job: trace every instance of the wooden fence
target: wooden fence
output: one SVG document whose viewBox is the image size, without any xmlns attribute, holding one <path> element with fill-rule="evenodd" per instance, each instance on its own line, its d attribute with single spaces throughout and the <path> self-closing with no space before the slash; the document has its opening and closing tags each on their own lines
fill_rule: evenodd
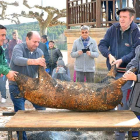
<svg viewBox="0 0 140 140">
<path fill-rule="evenodd" d="M 116 13 L 117 9 L 118 11 L 118 6 L 116 0 L 67 0 L 67 26 L 68 30 L 71 26 L 86 25 L 90 25 L 91 27 L 95 27 L 97 28 L 110 26 L 110 24 L 117 22 L 118 22 L 118 17 Z M 126 7 L 129 7 L 135 5 L 136 1 L 137 0 L 133 0 L 133 4 L 130 5 L 130 0 L 126 0 Z M 120 4 L 120 8 L 122 8 L 123 4 L 122 1 L 124 0 L 119 0 Z M 138 23 L 140 23 L 140 20 L 135 20 L 137 19 L 133 20 Z"/>
</svg>

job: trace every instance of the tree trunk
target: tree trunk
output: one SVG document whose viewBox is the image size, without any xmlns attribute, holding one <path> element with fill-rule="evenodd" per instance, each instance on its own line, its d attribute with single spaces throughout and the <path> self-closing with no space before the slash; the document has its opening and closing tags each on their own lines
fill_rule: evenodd
<svg viewBox="0 0 140 140">
<path fill-rule="evenodd" d="M 46 25 L 42 24 L 44 23 L 40 24 L 39 22 L 40 32 L 41 37 L 43 35 L 47 35 L 47 29 Z"/>
</svg>

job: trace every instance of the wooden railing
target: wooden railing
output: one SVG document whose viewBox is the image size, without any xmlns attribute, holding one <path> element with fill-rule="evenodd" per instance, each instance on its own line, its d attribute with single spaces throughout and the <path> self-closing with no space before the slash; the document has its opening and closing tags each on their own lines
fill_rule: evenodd
<svg viewBox="0 0 140 140">
<path fill-rule="evenodd" d="M 117 22 L 118 18 L 116 12 L 118 9 L 118 7 L 116 3 L 116 0 L 67 0 L 67 26 L 68 30 L 71 26 L 86 25 L 90 25 L 91 27 L 95 27 L 97 28 L 110 26 L 110 24 Z M 129 7 L 130 5 L 130 0 L 127 0 L 126 3 L 126 7 Z M 137 0 L 133 0 L 133 4 L 131 4 L 131 6 L 135 5 L 136 1 Z M 122 8 L 122 0 L 120 0 L 120 8 Z M 110 7 L 109 2 L 111 2 L 113 3 L 112 7 Z M 138 23 L 140 23 L 140 21 L 135 19 L 134 21 Z M 111 14 L 109 14 L 108 10 L 111 10 Z M 106 5 L 105 7 L 104 3 L 105 1 Z"/>
</svg>

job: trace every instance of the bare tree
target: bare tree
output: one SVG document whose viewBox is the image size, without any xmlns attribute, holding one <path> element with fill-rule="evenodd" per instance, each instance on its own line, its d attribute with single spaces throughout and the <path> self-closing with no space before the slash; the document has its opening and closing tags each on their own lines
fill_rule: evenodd
<svg viewBox="0 0 140 140">
<path fill-rule="evenodd" d="M 18 3 L 17 2 L 13 3 L 9 3 L 2 1 L 0 1 L 0 5 L 2 8 L 2 14 L 0 15 L 0 19 L 7 19 L 12 21 L 16 23 L 17 24 L 21 23 L 20 22 L 19 17 L 32 18 L 37 20 L 39 24 L 40 30 L 40 34 L 42 35 L 47 33 L 47 27 L 49 27 L 59 25 L 65 25 L 65 23 L 58 20 L 61 19 L 59 18 L 66 17 L 66 9 L 59 10 L 59 9 L 52 7 L 48 6 L 44 7 L 42 6 L 36 5 L 32 7 L 29 5 L 27 0 L 23 0 L 23 5 L 29 9 L 33 9 L 34 8 L 42 10 L 41 14 L 38 12 L 29 11 L 27 14 L 25 11 L 20 12 L 22 13 L 21 14 L 13 13 L 9 15 L 6 15 L 5 13 L 7 8 L 7 4 L 8 5 L 18 6 Z M 44 20 L 44 12 L 48 13 L 47 14 L 46 18 Z"/>
<path fill-rule="evenodd" d="M 19 5 L 16 1 L 13 3 L 6 2 L 4 1 L 0 1 L 1 14 L 0 15 L 0 20 L 2 20 L 6 19 L 11 21 L 12 22 L 16 22 L 14 23 L 19 24 L 20 23 L 18 18 L 14 17 L 14 14 L 10 16 L 8 15 L 6 15 L 6 10 L 8 5 L 19 6 Z"/>
</svg>

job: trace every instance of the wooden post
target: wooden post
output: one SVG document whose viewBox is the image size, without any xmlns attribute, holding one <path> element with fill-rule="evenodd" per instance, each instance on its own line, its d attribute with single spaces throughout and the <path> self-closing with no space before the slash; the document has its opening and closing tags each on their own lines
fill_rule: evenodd
<svg viewBox="0 0 140 140">
<path fill-rule="evenodd" d="M 96 28 L 97 28 L 101 27 L 101 1 L 103 0 L 98 0 L 98 2 L 96 2 Z"/>
<path fill-rule="evenodd" d="M 71 0 L 67 0 L 66 3 L 66 9 L 67 9 L 66 13 L 67 11 L 66 15 L 67 13 L 66 18 L 67 16 L 66 23 L 67 29 L 70 29 L 70 26 L 68 26 L 69 22 L 70 15 L 69 10 L 69 1 Z"/>
<path fill-rule="evenodd" d="M 8 140 L 12 140 L 13 139 L 12 136 L 12 131 L 8 131 Z"/>
</svg>

